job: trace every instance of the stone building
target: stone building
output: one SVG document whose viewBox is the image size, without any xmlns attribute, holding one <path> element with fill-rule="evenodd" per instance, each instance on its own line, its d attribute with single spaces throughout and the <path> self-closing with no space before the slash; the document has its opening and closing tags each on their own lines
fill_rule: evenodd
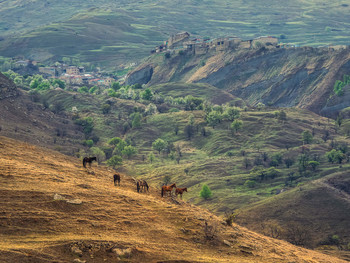
<svg viewBox="0 0 350 263">
<path fill-rule="evenodd" d="M 182 32 L 171 36 L 168 40 L 167 43 L 167 48 L 170 48 L 183 47 L 183 44 L 184 42 L 189 40 L 190 34 L 187 32 Z"/>
</svg>

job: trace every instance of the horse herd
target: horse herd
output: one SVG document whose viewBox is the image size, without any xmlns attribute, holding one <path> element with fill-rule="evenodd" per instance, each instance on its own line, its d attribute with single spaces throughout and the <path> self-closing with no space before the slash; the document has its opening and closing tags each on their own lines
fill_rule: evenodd
<svg viewBox="0 0 350 263">
<path fill-rule="evenodd" d="M 176 196 L 180 195 L 181 199 L 184 192 L 187 192 L 187 188 L 177 188 L 175 183 L 174 183 L 170 185 L 163 185 L 161 189 L 161 197 L 164 197 L 169 192 L 171 197 L 172 196 L 172 192 L 175 187 L 175 194 Z M 149 187 L 148 183 L 144 180 L 137 180 L 136 183 L 137 193 L 143 192 L 147 192 L 149 191 Z M 92 161 L 96 161 L 98 159 L 95 157 L 85 157 L 83 160 L 83 165 L 85 169 L 86 167 L 87 162 L 91 168 L 91 165 Z M 116 186 L 120 186 L 121 177 L 119 173 L 117 173 L 113 175 L 114 185 Z"/>
</svg>

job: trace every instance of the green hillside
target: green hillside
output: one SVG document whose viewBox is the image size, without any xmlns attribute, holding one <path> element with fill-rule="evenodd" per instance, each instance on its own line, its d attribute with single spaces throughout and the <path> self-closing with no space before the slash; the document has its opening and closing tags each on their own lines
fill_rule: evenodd
<svg viewBox="0 0 350 263">
<path fill-rule="evenodd" d="M 142 88 L 138 85 L 121 87 L 114 90 L 101 88 L 88 92 L 81 89 L 79 91 L 55 89 L 30 91 L 19 97 L 25 106 L 11 106 L 12 102 L 2 103 L 5 114 L 15 120 L 20 113 L 26 122 L 2 122 L 1 134 L 22 139 L 29 137 L 34 141 L 42 141 L 41 127 L 52 126 L 55 119 L 66 125 L 45 135 L 46 146 L 78 157 L 97 155 L 99 162 L 113 167 L 133 177 L 146 179 L 154 189 L 159 189 L 163 183 L 176 182 L 178 187 L 188 187 L 188 192 L 184 194 L 184 200 L 204 207 L 222 216 L 226 212 L 239 211 L 238 220 L 251 227 L 256 221 L 244 218 L 254 218 L 254 214 L 264 209 L 267 221 L 271 219 L 280 220 L 279 226 L 285 228 L 292 222 L 314 221 L 314 224 L 305 224 L 305 229 L 318 232 L 311 236 L 311 242 L 300 245 L 319 246 L 330 234 L 339 235 L 340 229 L 347 229 L 347 221 L 340 216 L 333 217 L 327 208 L 333 206 L 335 215 L 342 209 L 345 215 L 349 213 L 348 205 L 344 205 L 342 195 L 348 191 L 349 182 L 346 176 L 350 168 L 349 160 L 350 152 L 348 146 L 350 142 L 348 120 L 344 119 L 336 123 L 331 119 L 326 118 L 304 109 L 267 107 L 261 104 L 250 108 L 233 96 L 227 96 L 227 100 L 221 100 L 226 93 L 214 87 L 203 84 L 187 84 L 172 83 L 160 85 L 154 88 Z M 307 207 L 319 206 L 324 198 L 319 194 L 324 188 L 331 189 L 327 199 L 327 206 L 317 214 Z M 205 200 L 198 195 L 205 184 L 211 189 L 212 197 Z M 345 230 L 338 243 L 344 248 L 350 241 Z M 161 148 L 155 148 L 154 143 L 158 138 L 165 142 Z M 288 215 L 297 209 L 298 215 L 289 220 Z M 123 163 L 113 162 L 113 156 L 120 156 Z M 308 200 L 307 206 L 303 201 L 304 195 Z M 32 102 L 22 99 L 25 97 L 31 98 Z M 331 230 L 328 225 L 338 225 Z M 238 108 L 236 103 L 242 103 L 242 107 Z M 183 98 L 179 94 L 189 94 Z M 28 119 L 27 111 L 32 111 Z M 40 114 L 39 108 L 46 114 Z M 341 194 L 332 194 L 338 190 Z M 217 101 L 214 105 L 211 101 Z"/>
<path fill-rule="evenodd" d="M 350 7 L 346 1 L 331 2 L 323 0 L 285 2 L 282 6 L 279 1 L 231 1 L 225 0 L 203 1 L 194 0 L 188 1 L 121 1 L 117 3 L 105 0 L 94 1 L 90 0 L 69 1 L 24 1 L 20 0 L 12 1 L 7 0 L 0 3 L 0 16 L 2 20 L 0 24 L 0 51 L 3 56 L 10 56 L 21 55 L 43 61 L 52 57 L 69 56 L 77 57 L 83 61 L 113 65 L 121 61 L 128 62 L 143 58 L 148 55 L 151 48 L 167 39 L 169 35 L 181 31 L 187 31 L 196 36 L 207 37 L 230 36 L 235 35 L 244 39 L 251 39 L 258 36 L 269 35 L 280 37 L 280 41 L 293 44 L 317 46 L 332 44 L 348 44 L 348 39 L 350 28 L 347 15 Z"/>
</svg>

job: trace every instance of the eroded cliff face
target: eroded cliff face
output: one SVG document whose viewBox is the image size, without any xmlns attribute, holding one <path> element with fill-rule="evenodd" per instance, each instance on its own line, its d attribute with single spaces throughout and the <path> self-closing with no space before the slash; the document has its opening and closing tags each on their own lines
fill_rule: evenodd
<svg viewBox="0 0 350 263">
<path fill-rule="evenodd" d="M 164 58 L 160 63 L 159 54 L 156 62 L 152 57 L 145 63 L 152 64 L 153 72 L 152 76 L 148 82 L 149 86 L 161 83 L 170 82 L 207 83 L 219 88 L 223 89 L 253 105 L 261 102 L 267 105 L 283 107 L 296 107 L 305 108 L 326 115 L 332 115 L 341 110 L 342 106 L 325 109 L 328 100 L 333 93 L 333 87 L 336 80 L 342 79 L 344 74 L 350 74 L 350 49 L 346 49 L 337 51 L 305 47 L 303 48 L 283 49 L 235 50 L 209 53 L 202 55 L 195 55 L 188 53 L 180 55 L 173 54 L 171 58 Z M 137 69 L 128 76 L 132 79 L 145 65 L 141 65 L 139 70 Z"/>
<path fill-rule="evenodd" d="M 0 74 L 0 100 L 3 99 L 11 97 L 14 97 L 19 95 L 19 91 L 17 89 L 16 85 L 9 79 L 4 75 L 1 72 Z"/>
</svg>

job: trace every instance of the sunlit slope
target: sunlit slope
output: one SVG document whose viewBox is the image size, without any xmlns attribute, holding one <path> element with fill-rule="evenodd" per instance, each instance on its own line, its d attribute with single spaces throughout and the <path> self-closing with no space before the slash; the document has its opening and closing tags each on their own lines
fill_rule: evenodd
<svg viewBox="0 0 350 263">
<path fill-rule="evenodd" d="M 0 142 L 1 161 L 0 172 L 1 214 L 0 219 L 1 239 L 0 243 L 1 259 L 5 262 L 50 262 L 54 261 L 69 262 L 76 258 L 90 262 L 119 262 L 117 256 L 127 262 L 166 262 L 172 260 L 183 260 L 183 262 L 284 262 L 288 261 L 299 262 L 344 262 L 334 258 L 293 246 L 285 242 L 275 240 L 255 234 L 237 226 L 233 228 L 222 225 L 218 218 L 205 211 L 182 202 L 173 202 L 168 198 L 161 200 L 158 189 L 151 187 L 150 193 L 137 194 L 132 178 L 122 174 L 121 186 L 115 187 L 112 182 L 112 172 L 94 164 L 90 170 L 96 174 L 87 173 L 79 160 L 48 150 L 1 137 Z M 216 237 L 211 241 L 205 239 L 203 230 L 206 220 L 210 226 L 217 225 Z"/>
</svg>

